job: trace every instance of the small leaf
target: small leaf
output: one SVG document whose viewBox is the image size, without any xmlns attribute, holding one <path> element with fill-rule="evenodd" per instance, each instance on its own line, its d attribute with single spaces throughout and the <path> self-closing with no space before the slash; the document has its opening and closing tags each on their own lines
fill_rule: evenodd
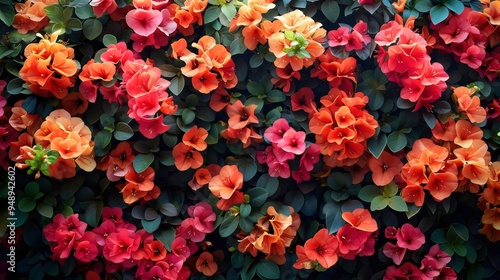
<svg viewBox="0 0 500 280">
<path fill-rule="evenodd" d="M 114 138 L 119 141 L 125 141 L 131 138 L 133 135 L 134 134 L 132 128 L 127 124 L 123 122 L 118 122 L 115 126 L 113 134 Z"/>
<path fill-rule="evenodd" d="M 205 11 L 203 17 L 204 23 L 207 24 L 212 22 L 218 19 L 222 12 L 220 8 L 216 6 L 209 6 Z"/>
<path fill-rule="evenodd" d="M 387 207 L 390 201 L 390 199 L 384 197 L 384 196 L 381 195 L 376 197 L 371 201 L 370 209 L 371 211 L 380 210 L 381 210 Z"/>
<path fill-rule="evenodd" d="M 90 19 L 85 20 L 83 24 L 83 33 L 85 37 L 89 40 L 93 40 L 95 39 L 101 34 L 103 27 L 101 22 L 95 19 L 90 18 Z"/>
<path fill-rule="evenodd" d="M 377 186 L 373 185 L 368 185 L 364 187 L 363 187 L 358 194 L 358 197 L 362 200 L 366 202 L 370 202 L 376 197 L 382 195 L 381 188 Z"/>
<path fill-rule="evenodd" d="M 436 25 L 440 23 L 446 19 L 448 17 L 449 13 L 448 8 L 444 6 L 440 5 L 438 5 L 433 7 L 432 7 L 430 11 L 430 15 L 432 23 Z"/>
<path fill-rule="evenodd" d="M 45 13 L 47 16 L 51 21 L 52 22 L 62 22 L 63 20 L 63 11 L 61 6 L 57 4 L 53 5 L 45 6 L 44 9 Z"/>
<path fill-rule="evenodd" d="M 333 23 L 336 23 L 338 18 L 340 14 L 340 9 L 338 4 L 336 1 L 326 0 L 321 6 L 321 10 L 322 12 L 329 21 Z"/>
<path fill-rule="evenodd" d="M 386 134 L 382 132 L 383 133 L 379 133 L 378 137 L 375 138 L 375 137 L 368 139 L 367 145 L 368 149 L 372 155 L 376 158 L 378 158 L 381 154 L 385 148 L 387 144 L 387 139 L 388 139 Z"/>
<path fill-rule="evenodd" d="M 37 205 L 37 211 L 43 216 L 50 219 L 53 215 L 53 208 L 51 205 L 44 201 L 41 202 L 41 203 Z"/>
<path fill-rule="evenodd" d="M 219 233 L 221 237 L 225 238 L 229 236 L 237 229 L 239 222 L 239 217 L 228 215 L 223 221 L 219 229 Z"/>
<path fill-rule="evenodd" d="M 179 95 L 181 93 L 185 86 L 185 81 L 184 76 L 176 76 L 170 81 L 170 85 L 168 88 L 168 89 L 171 93 L 175 95 Z"/>
<path fill-rule="evenodd" d="M 160 224 L 161 220 L 161 216 L 159 214 L 155 219 L 151 221 L 145 220 L 146 219 L 141 220 L 141 224 L 146 231 L 150 233 L 154 233 L 158 228 Z"/>
<path fill-rule="evenodd" d="M 11 26 L 14 20 L 15 14 L 16 13 L 14 8 L 12 5 L 0 3 L 0 20 L 8 26 Z"/>
<path fill-rule="evenodd" d="M 239 213 L 241 216 L 242 217 L 248 217 L 250 214 L 252 209 L 251 205 L 247 204 L 241 204 L 240 207 Z"/>
<path fill-rule="evenodd" d="M 139 154 L 134 158 L 133 165 L 134 168 L 137 173 L 141 173 L 149 167 L 154 160 L 154 155 L 151 153 L 147 153 L 149 154 Z"/>
<path fill-rule="evenodd" d="M 103 37 L 103 44 L 107 47 L 112 44 L 117 44 L 117 40 L 115 36 L 111 34 L 105 34 Z"/>
<path fill-rule="evenodd" d="M 175 230 L 171 227 L 169 227 L 165 229 L 161 229 L 154 232 L 154 235 L 156 239 L 160 240 L 168 251 L 171 252 L 172 248 L 171 247 L 172 243 L 175 238 Z"/>
<path fill-rule="evenodd" d="M 250 196 L 250 205 L 254 207 L 259 207 L 263 205 L 266 201 L 269 195 L 266 189 L 259 187 L 254 187 L 247 191 L 246 194 Z"/>
<path fill-rule="evenodd" d="M 395 153 L 401 150 L 405 147 L 407 143 L 407 139 L 405 134 L 400 131 L 394 131 L 388 136 L 387 141 L 387 145 L 391 151 Z"/>
<path fill-rule="evenodd" d="M 257 274 L 262 278 L 265 279 L 279 279 L 280 275 L 280 270 L 278 266 L 274 262 L 270 261 L 262 261 L 257 264 L 256 267 Z"/>
<path fill-rule="evenodd" d="M 26 213 L 32 211 L 36 206 L 36 201 L 31 197 L 23 197 L 19 202 L 18 206 L 19 210 Z"/>
<path fill-rule="evenodd" d="M 326 227 L 328 230 L 329 234 L 336 233 L 345 223 L 341 215 L 342 215 L 341 207 L 337 203 L 329 202 L 323 206 L 322 212 L 325 216 L 326 220 Z"/>
<path fill-rule="evenodd" d="M 400 212 L 404 212 L 408 211 L 408 208 L 406 203 L 401 196 L 394 196 L 390 198 L 390 202 L 388 203 L 389 207 L 396 211 Z"/>
<path fill-rule="evenodd" d="M 457 0 L 445 0 L 444 5 L 450 10 L 456 13 L 457 14 L 461 14 L 464 10 L 464 5 L 461 1 Z"/>
</svg>

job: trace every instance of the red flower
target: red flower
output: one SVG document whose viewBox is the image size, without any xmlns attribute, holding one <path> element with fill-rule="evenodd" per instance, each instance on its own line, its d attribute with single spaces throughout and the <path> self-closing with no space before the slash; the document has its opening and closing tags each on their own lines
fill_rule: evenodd
<svg viewBox="0 0 500 280">
<path fill-rule="evenodd" d="M 397 245 L 401 248 L 412 250 L 416 250 L 420 248 L 425 242 L 425 237 L 419 228 L 414 228 L 411 224 L 405 223 L 397 232 L 396 237 L 397 241 Z"/>
<path fill-rule="evenodd" d="M 157 136 L 166 132 L 170 127 L 169 125 L 165 125 L 163 122 L 163 115 L 159 115 L 159 116 L 152 118 L 137 118 L 136 120 L 139 124 L 139 130 L 146 138 L 151 139 L 155 138 Z"/>
<path fill-rule="evenodd" d="M 334 265 L 338 260 L 338 254 L 337 250 L 339 245 L 336 237 L 332 235 L 328 234 L 328 230 L 324 228 L 318 231 L 314 236 L 314 237 L 306 241 L 304 245 L 305 255 L 311 260 L 315 260 L 324 268 L 328 268 Z"/>
<path fill-rule="evenodd" d="M 106 259 L 114 263 L 121 263 L 126 260 L 131 258 L 131 254 L 139 248 L 141 237 L 138 235 L 126 229 L 122 228 L 115 233 L 111 233 L 105 240 L 105 245 L 103 250 L 103 254 Z"/>
<path fill-rule="evenodd" d="M 146 251 L 150 260 L 154 261 L 158 261 L 162 260 L 166 257 L 167 253 L 167 251 L 165 247 L 162 242 L 158 240 L 154 240 L 146 245 L 145 246 Z"/>
<path fill-rule="evenodd" d="M 94 233 L 92 232 L 85 232 L 85 233 L 81 239 L 75 244 L 75 248 L 74 257 L 78 260 L 85 263 L 91 262 L 93 260 L 97 257 L 99 251 L 96 245 L 96 238 Z"/>
<path fill-rule="evenodd" d="M 398 245 L 387 242 L 384 246 L 383 248 L 383 252 L 385 256 L 392 259 L 393 261 L 396 265 L 400 265 L 402 261 L 407 249 L 399 247 Z"/>
</svg>

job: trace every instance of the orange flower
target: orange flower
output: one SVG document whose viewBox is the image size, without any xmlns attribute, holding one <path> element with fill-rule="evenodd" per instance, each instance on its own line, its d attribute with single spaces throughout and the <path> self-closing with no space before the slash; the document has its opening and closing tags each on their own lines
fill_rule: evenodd
<svg viewBox="0 0 500 280">
<path fill-rule="evenodd" d="M 263 45 L 267 42 L 267 40 L 263 31 L 258 26 L 254 25 L 249 25 L 245 27 L 244 27 L 242 31 L 242 35 L 244 36 L 244 43 L 246 47 L 250 50 L 255 50 L 259 42 L 262 46 Z"/>
<path fill-rule="evenodd" d="M 454 93 L 457 98 L 458 108 L 460 111 L 465 113 L 471 122 L 475 123 L 479 123 L 483 122 L 486 118 L 486 112 L 484 108 L 480 104 L 480 100 L 478 96 L 471 96 L 476 92 L 476 88 L 459 87 L 453 89 Z"/>
<path fill-rule="evenodd" d="M 165 247 L 162 242 L 158 240 L 155 240 L 150 243 L 149 243 L 144 246 L 150 260 L 155 261 L 161 261 L 161 260 L 165 259 L 166 255 L 167 255 L 167 251 Z"/>
<path fill-rule="evenodd" d="M 174 163 L 177 169 L 181 171 L 189 170 L 187 169 L 191 168 L 196 169 L 202 165 L 204 161 L 203 157 L 200 152 L 191 147 L 182 142 L 175 145 L 172 151 L 172 154 L 174 158 Z"/>
<path fill-rule="evenodd" d="M 432 133 L 435 138 L 439 140 L 448 141 L 453 141 L 457 135 L 455 122 L 451 117 L 445 122 L 447 123 L 442 123 L 438 120 L 436 120 L 436 125 L 432 129 Z"/>
<path fill-rule="evenodd" d="M 241 129 L 252 123 L 258 123 L 259 121 L 255 114 L 255 110 L 257 107 L 257 105 L 253 104 L 246 106 L 238 99 L 235 103 L 226 107 L 226 111 L 229 117 L 228 124 L 230 128 L 235 129 Z"/>
<path fill-rule="evenodd" d="M 483 131 L 477 126 L 473 125 L 469 122 L 465 120 L 458 120 L 455 126 L 456 128 L 456 136 L 453 140 L 454 143 L 464 148 L 467 148 L 471 146 L 474 140 L 481 140 L 483 136 Z"/>
<path fill-rule="evenodd" d="M 128 204 L 131 204 L 137 201 L 141 198 L 147 195 L 147 191 L 143 191 L 139 189 L 138 185 L 132 183 L 128 183 L 122 188 L 120 192 L 122 193 L 124 202 Z"/>
<path fill-rule="evenodd" d="M 83 150 L 81 143 L 81 139 L 79 135 L 74 132 L 70 132 L 66 138 L 58 137 L 52 139 L 50 145 L 50 149 L 53 150 L 58 151 L 61 157 L 65 159 L 75 158 L 82 154 Z"/>
<path fill-rule="evenodd" d="M 96 81 L 100 80 L 105 81 L 109 81 L 113 80 L 116 70 L 116 66 L 111 62 L 106 62 L 100 63 L 96 62 L 92 59 L 84 65 L 82 71 L 79 76 L 80 80 L 84 82 L 87 81 Z"/>
<path fill-rule="evenodd" d="M 495 208 L 490 209 L 486 208 L 482 217 L 481 220 L 482 223 L 492 225 L 492 227 L 496 230 L 500 231 L 500 208 L 495 207 Z"/>
<path fill-rule="evenodd" d="M 196 75 L 192 77 L 192 83 L 193 87 L 201 93 L 207 94 L 214 90 L 218 87 L 219 83 L 218 79 L 216 74 L 208 71 L 203 71 L 205 72 L 201 72 Z"/>
<path fill-rule="evenodd" d="M 190 146 L 198 151 L 202 151 L 206 149 L 207 148 L 207 144 L 204 140 L 208 137 L 208 133 L 207 130 L 203 128 L 199 128 L 196 125 L 193 127 L 184 134 L 182 138 L 183 143 L 187 145 L 188 146 Z"/>
<path fill-rule="evenodd" d="M 109 160 L 113 163 L 117 165 L 122 169 L 124 169 L 130 165 L 133 161 L 135 157 L 133 154 L 131 144 L 127 142 L 120 142 L 116 147 L 109 155 Z"/>
<path fill-rule="evenodd" d="M 238 12 L 238 16 L 236 24 L 238 26 L 249 26 L 251 25 L 256 26 L 261 22 L 262 18 L 262 14 L 258 11 L 246 5 L 242 5 L 239 9 Z"/>
<path fill-rule="evenodd" d="M 425 196 L 423 189 L 420 185 L 409 185 L 405 187 L 404 187 L 401 192 L 401 196 L 405 201 L 409 203 L 413 203 L 417 206 L 422 206 L 424 202 Z"/>
<path fill-rule="evenodd" d="M 50 176 L 56 179 L 60 180 L 66 178 L 71 178 L 75 176 L 76 174 L 76 166 L 74 160 L 70 159 L 64 159 L 60 156 L 57 161 L 48 167 Z"/>
<path fill-rule="evenodd" d="M 483 9 L 483 13 L 489 18 L 491 24 L 494 25 L 500 25 L 500 2 L 498 1 L 493 1 L 488 5 L 490 6 Z"/>
<path fill-rule="evenodd" d="M 226 106 L 230 104 L 231 96 L 226 90 L 219 88 L 218 88 L 211 94 L 209 105 L 211 109 L 217 112 L 223 110 Z"/>
<path fill-rule="evenodd" d="M 397 2 L 392 3 L 392 5 L 394 8 L 398 13 L 402 13 L 404 11 L 406 3 L 406 0 L 397 0 Z"/>
<path fill-rule="evenodd" d="M 196 269 L 200 272 L 204 274 L 206 276 L 212 276 L 217 272 L 218 266 L 216 262 L 214 261 L 213 256 L 211 253 L 205 251 L 205 252 L 201 253 L 196 262 Z"/>
<path fill-rule="evenodd" d="M 209 183 L 209 188 L 213 195 L 221 199 L 219 201 L 216 206 L 223 211 L 227 211 L 232 205 L 242 203 L 244 202 L 243 193 L 239 191 L 243 185 L 243 175 L 238 169 L 236 165 L 226 165 L 221 168 L 219 175 L 212 177 Z"/>
<path fill-rule="evenodd" d="M 351 212 L 343 212 L 342 217 L 345 221 L 353 227 L 359 230 L 367 232 L 375 232 L 378 228 L 377 222 L 372 218 L 370 213 L 367 209 L 358 208 Z"/>
<path fill-rule="evenodd" d="M 210 172 L 207 168 L 199 168 L 201 169 L 197 169 L 194 175 L 192 180 L 188 182 L 188 184 L 193 190 L 197 190 L 201 188 L 205 185 L 208 184 L 212 177 L 211 173 Z"/>
<path fill-rule="evenodd" d="M 486 235 L 486 236 L 491 242 L 495 242 L 500 241 L 500 231 L 495 229 L 492 224 L 484 224 L 483 228 L 479 229 L 478 232 Z"/>
<path fill-rule="evenodd" d="M 170 96 L 163 100 L 160 106 L 160 110 L 163 114 L 170 115 L 174 114 L 177 110 L 178 109 L 178 105 L 175 104 L 173 100 L 173 96 Z"/>
<path fill-rule="evenodd" d="M 443 173 L 430 173 L 429 177 L 429 181 L 424 188 L 430 191 L 430 193 L 437 201 L 441 201 L 446 198 L 450 196 L 452 192 L 456 190 L 458 186 L 458 179 L 456 175 L 450 172 L 445 172 Z"/>
<path fill-rule="evenodd" d="M 9 123 L 15 130 L 20 131 L 21 131 L 33 125 L 38 118 L 38 116 L 36 115 L 28 114 L 24 108 L 16 105 L 10 109 L 12 114 L 9 119 Z"/>
<path fill-rule="evenodd" d="M 334 265 L 338 260 L 338 241 L 336 237 L 332 235 L 328 234 L 328 230 L 324 228 L 318 231 L 313 237 L 305 242 L 304 247 L 306 256 L 311 260 L 316 260 L 324 268 L 328 268 Z"/>
<path fill-rule="evenodd" d="M 393 181 L 394 177 L 398 174 L 400 174 L 403 166 L 403 164 L 398 157 L 392 155 L 385 151 L 383 151 L 379 158 L 371 157 L 368 164 L 372 173 L 372 179 L 375 184 L 379 186 L 384 186 L 388 184 Z"/>
<path fill-rule="evenodd" d="M 85 98 L 83 96 L 80 92 L 72 92 L 64 97 L 61 101 L 60 104 L 61 109 L 63 109 L 67 111 L 73 116 L 85 113 L 88 107 L 88 100 Z"/>
<path fill-rule="evenodd" d="M 155 175 L 155 173 L 152 167 L 147 167 L 143 172 L 139 173 L 136 172 L 134 168 L 130 168 L 129 170 L 125 176 L 125 180 L 128 182 L 127 185 L 133 185 L 135 190 L 146 192 L 152 190 L 154 186 L 154 182 L 153 182 Z"/>
</svg>

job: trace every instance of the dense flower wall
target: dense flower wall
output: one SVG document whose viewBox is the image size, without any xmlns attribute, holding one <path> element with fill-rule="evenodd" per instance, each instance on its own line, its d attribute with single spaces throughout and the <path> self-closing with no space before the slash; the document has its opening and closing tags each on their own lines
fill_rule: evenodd
<svg viewBox="0 0 500 280">
<path fill-rule="evenodd" d="M 500 1 L 486 0 L 240 0 L 0 0 L 0 152 L 2 176 L 0 223 L 2 279 L 472 279 L 498 279 L 500 275 L 500 99 Z"/>
</svg>

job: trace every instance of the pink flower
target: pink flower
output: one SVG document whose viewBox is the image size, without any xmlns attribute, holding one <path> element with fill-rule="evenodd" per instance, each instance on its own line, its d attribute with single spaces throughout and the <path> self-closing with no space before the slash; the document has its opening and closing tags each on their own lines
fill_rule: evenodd
<svg viewBox="0 0 500 280">
<path fill-rule="evenodd" d="M 401 263 L 406 252 L 406 248 L 402 248 L 395 244 L 393 244 L 389 242 L 388 242 L 384 245 L 383 250 L 383 252 L 385 256 L 392 259 L 395 264 L 397 265 L 401 264 Z"/>
<path fill-rule="evenodd" d="M 276 177 L 289 178 L 290 176 L 290 168 L 288 163 L 286 162 L 281 162 L 277 160 L 276 160 L 269 163 L 268 164 L 269 168 L 268 172 L 271 177 Z"/>
<path fill-rule="evenodd" d="M 358 3 L 361 5 L 370 5 L 374 3 L 374 0 L 358 0 Z"/>
<path fill-rule="evenodd" d="M 172 253 L 181 258 L 185 260 L 190 256 L 191 252 L 190 248 L 187 245 L 187 243 L 185 239 L 180 237 L 176 237 L 173 241 L 171 246 L 172 250 Z"/>
<path fill-rule="evenodd" d="M 415 228 L 410 224 L 406 223 L 398 231 L 396 235 L 397 241 L 397 245 L 402 248 L 405 248 L 411 250 L 416 250 L 420 248 L 425 242 L 425 237 L 419 228 Z"/>
<path fill-rule="evenodd" d="M 82 262 L 86 263 L 90 262 L 96 258 L 98 254 L 98 249 L 96 245 L 96 237 L 94 233 L 89 231 L 90 232 L 85 232 L 85 233 L 81 239 L 75 244 L 75 252 L 74 254 L 75 258 Z"/>
<path fill-rule="evenodd" d="M 327 37 L 328 35 L 328 43 L 330 47 L 345 46 L 348 42 L 351 36 L 350 32 L 348 27 L 341 27 L 337 29 L 329 31 Z"/>
<path fill-rule="evenodd" d="M 161 12 L 163 18 L 159 26 L 158 25 L 158 30 L 162 32 L 164 35 L 168 36 L 173 33 L 177 30 L 177 23 L 173 20 L 171 18 L 170 13 L 168 9 L 163 9 Z"/>
<path fill-rule="evenodd" d="M 188 214 L 194 218 L 194 225 L 196 229 L 202 232 L 207 233 L 212 232 L 214 227 L 214 223 L 216 219 L 216 215 L 211 206 L 206 202 L 201 202 L 197 204 L 188 208 Z"/>
<path fill-rule="evenodd" d="M 103 208 L 102 213 L 102 222 L 107 221 L 109 220 L 116 224 L 121 224 L 124 222 L 122 218 L 123 212 L 121 208 L 117 207 L 109 207 L 107 206 Z"/>
<path fill-rule="evenodd" d="M 385 228 L 384 234 L 387 239 L 396 239 L 396 235 L 398 230 L 394 227 L 392 226 L 390 226 Z"/>
<path fill-rule="evenodd" d="M 4 116 L 4 108 L 7 103 L 7 101 L 4 97 L 0 95 L 0 117 Z"/>
<path fill-rule="evenodd" d="M 423 260 L 422 258 L 420 270 L 430 279 L 434 279 L 434 277 L 439 276 L 440 272 L 440 268 L 438 268 L 436 262 L 430 259 L 424 258 Z"/>
<path fill-rule="evenodd" d="M 204 240 L 206 235 L 206 233 L 201 231 L 197 229 L 197 226 L 200 226 L 200 222 L 196 223 L 194 218 L 188 218 L 183 220 L 181 224 L 177 229 L 178 236 L 182 238 L 187 240 L 188 239 L 194 242 L 200 242 Z"/>
<path fill-rule="evenodd" d="M 99 87 L 98 85 L 95 85 L 91 82 L 93 81 L 85 81 L 81 83 L 79 87 L 79 90 L 83 97 L 87 99 L 89 102 L 93 103 L 96 101 L 97 97 L 97 91 Z"/>
<path fill-rule="evenodd" d="M 92 7 L 93 11 L 97 17 L 101 17 L 106 11 L 109 14 L 113 13 L 117 8 L 117 6 L 116 1 L 112 0 L 93 0 L 88 4 Z"/>
<path fill-rule="evenodd" d="M 300 155 L 301 154 L 305 151 L 306 147 L 305 140 L 306 135 L 305 132 L 301 131 L 297 132 L 292 128 L 285 132 L 282 139 L 278 142 L 277 146 L 287 152 L 292 153 L 296 155 Z"/>
<path fill-rule="evenodd" d="M 320 149 L 318 145 L 313 143 L 306 149 L 306 150 L 302 155 L 300 159 L 300 166 L 304 166 L 304 167 L 307 171 L 311 171 L 314 167 L 314 164 L 318 163 L 320 158 L 319 156 L 320 154 Z"/>
<path fill-rule="evenodd" d="M 445 268 L 441 269 L 440 273 L 437 277 L 433 278 L 436 280 L 452 280 L 457 279 L 457 276 L 455 271 L 450 267 L 443 267 Z"/>
<path fill-rule="evenodd" d="M 112 233 L 116 232 L 116 227 L 114 222 L 110 220 L 109 220 L 102 222 L 98 227 L 93 229 L 92 231 L 95 235 L 96 239 L 96 243 L 100 246 L 104 246 L 106 242 L 106 238 Z"/>
<path fill-rule="evenodd" d="M 114 263 L 121 263 L 126 260 L 131 258 L 131 254 L 139 248 L 141 237 L 138 235 L 124 228 L 120 228 L 117 232 L 109 234 L 105 241 L 105 245 L 103 250 L 103 254 L 106 259 Z"/>
<path fill-rule="evenodd" d="M 288 152 L 277 146 L 279 145 L 273 144 L 272 148 L 273 148 L 272 152 L 274 156 L 275 157 L 268 157 L 267 161 L 268 163 L 271 162 L 276 159 L 280 162 L 285 162 L 287 161 L 295 158 L 295 154 L 291 152 Z"/>
<path fill-rule="evenodd" d="M 399 267 L 392 266 L 387 268 L 386 272 L 383 279 L 385 280 L 408 279 L 424 279 L 426 278 L 424 274 L 413 264 L 409 262 L 405 263 Z"/>
<path fill-rule="evenodd" d="M 169 125 L 165 125 L 163 122 L 164 115 L 160 115 L 154 118 L 140 118 L 135 120 L 139 123 L 139 131 L 147 138 L 152 139 L 161 134 L 165 133 L 170 127 Z"/>
<path fill-rule="evenodd" d="M 446 266 L 451 260 L 451 256 L 447 253 L 446 252 L 441 250 L 438 244 L 435 244 L 430 248 L 429 252 L 425 257 L 425 259 L 428 259 L 432 261 L 436 264 L 437 269 L 440 269 Z"/>
<path fill-rule="evenodd" d="M 472 45 L 467 48 L 466 52 L 462 53 L 460 57 L 460 62 L 461 62 L 467 65 L 473 69 L 477 69 L 478 68 L 482 65 L 483 61 L 486 56 L 486 52 L 484 48 L 476 46 L 477 45 Z"/>
<path fill-rule="evenodd" d="M 275 158 L 273 151 L 274 147 L 268 145 L 264 151 L 257 151 L 256 153 L 256 157 L 259 164 L 263 164 L 269 161 L 273 161 Z"/>
<path fill-rule="evenodd" d="M 486 109 L 487 118 L 497 118 L 499 115 L 500 117 L 500 104 L 498 103 L 498 99 L 494 99 L 489 105 L 487 105 L 485 109 Z"/>
<path fill-rule="evenodd" d="M 290 128 L 290 127 L 286 119 L 282 118 L 276 120 L 272 126 L 266 129 L 264 133 L 264 137 L 268 140 L 273 143 L 277 143 L 281 140 L 282 140 L 284 135 Z"/>
<path fill-rule="evenodd" d="M 146 37 L 154 33 L 162 21 L 163 19 L 162 13 L 160 11 L 154 10 L 135 9 L 128 12 L 126 16 L 126 22 L 129 27 L 138 35 Z"/>
</svg>

